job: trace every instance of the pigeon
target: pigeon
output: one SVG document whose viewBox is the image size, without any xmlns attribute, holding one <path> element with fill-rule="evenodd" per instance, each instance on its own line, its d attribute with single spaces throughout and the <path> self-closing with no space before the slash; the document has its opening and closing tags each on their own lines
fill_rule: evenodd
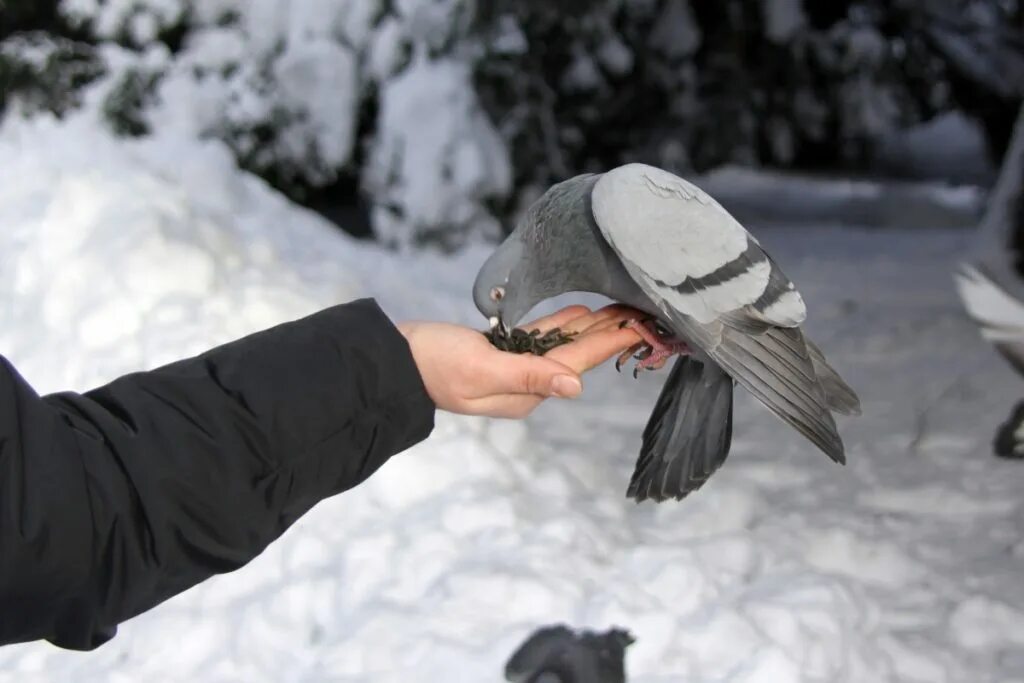
<svg viewBox="0 0 1024 683">
<path fill-rule="evenodd" d="M 1024 106 L 1022 106 L 1008 150 L 980 226 L 979 236 L 970 259 L 957 270 L 955 278 L 959 293 L 967 311 L 980 328 L 982 336 L 990 342 L 1018 373 L 1024 374 Z M 1024 401 L 1012 411 L 1008 420 L 999 427 L 994 443 L 995 454 L 1009 458 L 1024 458 Z"/>
<path fill-rule="evenodd" d="M 638 368 L 657 368 L 678 353 L 644 431 L 638 459 L 626 493 L 634 501 L 680 499 L 699 488 L 723 463 L 731 447 L 734 382 L 740 385 L 837 463 L 845 464 L 844 448 L 832 414 L 859 414 L 859 399 L 800 328 L 807 312 L 800 293 L 753 236 L 715 200 L 697 186 L 665 170 L 634 162 L 600 174 L 583 174 L 554 185 L 528 209 L 516 228 L 482 265 L 473 286 L 474 303 L 493 326 L 512 327 L 539 302 L 567 292 L 592 292 L 632 307 L 650 318 L 630 324 L 644 339 L 646 348 L 638 353 Z"/>
<path fill-rule="evenodd" d="M 520 646 L 507 662 L 505 669 L 505 679 L 511 683 L 626 683 L 625 660 L 625 649 L 636 640 L 627 630 L 614 628 L 604 633 L 585 631 L 578 633 L 566 626 L 559 624 L 538 629 Z"/>
</svg>

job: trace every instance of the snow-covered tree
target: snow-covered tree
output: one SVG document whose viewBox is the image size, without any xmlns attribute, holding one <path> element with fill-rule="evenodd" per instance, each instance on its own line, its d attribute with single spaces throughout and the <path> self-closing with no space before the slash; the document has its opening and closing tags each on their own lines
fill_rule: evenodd
<svg viewBox="0 0 1024 683">
<path fill-rule="evenodd" d="M 80 90 L 103 75 L 99 111 L 114 131 L 128 136 L 167 131 L 219 139 L 229 146 L 241 166 L 259 174 L 292 198 L 325 211 L 368 197 L 377 236 L 396 246 L 433 240 L 454 247 L 473 234 L 499 234 L 490 204 L 510 192 L 510 169 L 504 144 L 480 106 L 472 87 L 466 42 L 473 3 L 462 0 L 63 0 L 20 13 L 0 44 L 0 79 L 18 109 L 26 113 L 44 109 L 60 115 L 81 104 Z M 49 28 L 48 34 L 22 35 L 25 28 Z M 86 65 L 72 70 L 73 59 Z"/>
<path fill-rule="evenodd" d="M 893 130 L 922 121 L 954 106 L 947 59 L 918 26 L 925 3 L 862 0 L 816 3 L 799 0 L 723 0 L 711 4 L 686 0 L 607 0 L 578 3 L 496 0 L 480 16 L 485 56 L 476 62 L 476 87 L 514 152 L 517 187 L 541 186 L 572 173 L 635 159 L 677 169 L 705 169 L 724 163 L 817 167 L 864 166 L 876 141 Z M 1010 3 L 976 0 L 1004 11 Z"/>
<path fill-rule="evenodd" d="M 1019 0 L 996 2 L 985 0 L 947 0 L 938 2 L 920 2 L 912 4 L 908 21 L 945 63 L 952 98 L 956 107 L 978 119 L 985 129 L 991 158 L 998 163 L 1009 145 L 1019 103 L 1024 99 L 1024 3 Z"/>
<path fill-rule="evenodd" d="M 354 0 L 5 0 L 0 11 L 0 111 L 65 115 L 86 103 L 119 135 L 179 134 L 221 140 L 239 163 L 296 200 L 331 216 L 339 207 L 363 204 L 376 237 L 395 246 L 435 243 L 451 249 L 476 236 L 496 236 L 543 187 L 573 174 L 638 159 L 683 172 L 730 163 L 810 168 L 865 167 L 879 138 L 954 108 L 983 119 L 994 154 L 1004 147 L 1024 82 L 1024 2 L 1018 0 L 837 0 L 829 3 L 806 0 Z M 346 228 L 362 233 L 348 215 Z"/>
</svg>

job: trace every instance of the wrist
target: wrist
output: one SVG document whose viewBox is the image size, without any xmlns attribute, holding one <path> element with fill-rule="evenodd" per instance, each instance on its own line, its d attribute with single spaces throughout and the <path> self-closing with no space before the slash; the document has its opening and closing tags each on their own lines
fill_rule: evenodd
<svg viewBox="0 0 1024 683">
<path fill-rule="evenodd" d="M 422 323 L 414 322 L 402 322 L 396 324 L 395 327 L 405 340 L 409 349 L 410 356 L 428 395 L 434 403 L 438 405 L 437 398 L 429 380 L 430 373 L 426 365 L 426 361 L 420 348 L 419 331 Z"/>
</svg>

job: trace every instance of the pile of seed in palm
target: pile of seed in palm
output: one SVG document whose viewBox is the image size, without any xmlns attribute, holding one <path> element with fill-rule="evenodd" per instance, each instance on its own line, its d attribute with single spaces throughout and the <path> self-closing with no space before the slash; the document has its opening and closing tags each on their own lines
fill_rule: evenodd
<svg viewBox="0 0 1024 683">
<path fill-rule="evenodd" d="M 542 335 L 538 329 L 530 331 L 520 328 L 516 328 L 506 331 L 503 326 L 499 325 L 484 334 L 488 340 L 499 350 L 522 354 L 529 353 L 536 355 L 543 355 L 555 347 L 571 342 L 577 332 L 564 333 L 557 327 Z"/>
</svg>

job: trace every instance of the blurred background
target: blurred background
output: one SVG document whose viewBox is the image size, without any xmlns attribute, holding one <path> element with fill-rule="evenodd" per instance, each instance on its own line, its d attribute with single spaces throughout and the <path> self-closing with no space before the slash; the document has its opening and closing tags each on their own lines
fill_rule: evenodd
<svg viewBox="0 0 1024 683">
<path fill-rule="evenodd" d="M 1020 34 L 1024 11 L 1016 0 L 868 1 L 737 0 L 701 4 L 680 0 L 515 0 L 395 0 L 274 2 L 89 0 L 5 1 L 0 21 L 1 106 L 22 115 L 74 113 L 94 89 L 100 123 L 117 136 L 140 137 L 172 125 L 224 143 L 240 167 L 262 178 L 293 201 L 321 212 L 348 232 L 394 245 L 436 244 L 453 249 L 476 235 L 491 238 L 510 228 L 518 211 L 552 182 L 637 159 L 678 172 L 702 173 L 724 166 L 783 169 L 822 175 L 884 176 L 987 185 L 1008 143 L 1024 81 Z"/>
<path fill-rule="evenodd" d="M 0 0 L 0 349 L 41 392 L 85 388 L 359 296 L 375 296 L 393 318 L 431 318 L 482 325 L 468 295 L 477 267 L 530 203 L 555 181 L 637 160 L 664 167 L 698 183 L 746 223 L 799 286 L 810 308 L 808 330 L 862 397 L 865 416 L 841 423 L 850 465 L 837 470 L 741 392 L 731 459 L 703 490 L 679 504 L 633 506 L 622 496 L 661 376 L 628 381 L 599 370 L 578 403 L 545 405 L 526 425 L 440 415 L 433 439 L 394 460 L 362 487 L 318 507 L 249 567 L 207 583 L 122 627 L 119 637 L 93 654 L 72 654 L 41 644 L 0 649 L 0 681 L 499 681 L 505 659 L 535 627 L 557 622 L 598 629 L 622 625 L 637 637 L 627 656 L 631 681 L 954 681 L 1024 682 L 1024 504 L 1024 464 L 991 457 L 993 436 L 1024 391 L 1024 382 L 985 344 L 957 296 L 952 273 L 976 247 L 1024 98 L 1024 4 L 1017 0 L 545 0 Z"/>
</svg>

